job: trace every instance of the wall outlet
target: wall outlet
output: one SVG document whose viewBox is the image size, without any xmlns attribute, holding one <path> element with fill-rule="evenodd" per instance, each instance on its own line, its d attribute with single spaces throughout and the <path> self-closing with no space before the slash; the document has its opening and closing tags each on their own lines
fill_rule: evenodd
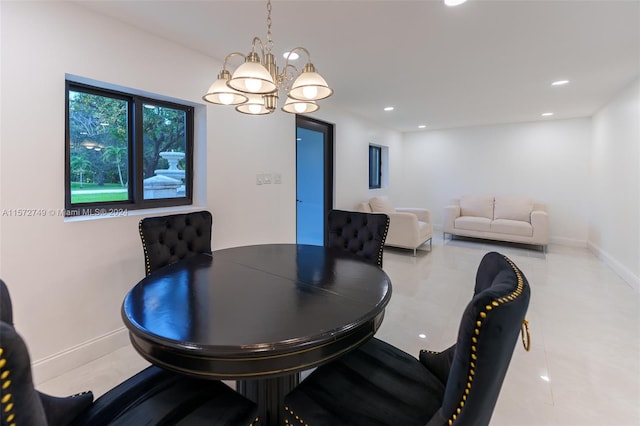
<svg viewBox="0 0 640 426">
<path fill-rule="evenodd" d="M 272 182 L 272 178 L 271 174 L 263 174 L 263 184 L 271 184 Z"/>
<path fill-rule="evenodd" d="M 282 182 L 282 178 L 280 173 L 273 173 L 273 183 L 276 184 L 281 184 Z"/>
<path fill-rule="evenodd" d="M 262 185 L 263 183 L 263 175 L 261 174 L 257 174 L 256 177 L 256 185 Z"/>
</svg>

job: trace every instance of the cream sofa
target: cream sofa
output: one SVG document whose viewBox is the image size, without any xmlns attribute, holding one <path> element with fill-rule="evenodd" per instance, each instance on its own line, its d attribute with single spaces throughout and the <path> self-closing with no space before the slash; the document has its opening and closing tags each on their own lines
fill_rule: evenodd
<svg viewBox="0 0 640 426">
<path fill-rule="evenodd" d="M 387 198 L 383 197 L 373 197 L 367 202 L 360 203 L 358 207 L 358 211 L 365 212 L 386 213 L 390 219 L 389 228 L 385 243 L 388 246 L 412 249 L 415 257 L 416 249 L 428 241 L 430 250 L 433 229 L 430 211 L 426 209 L 418 208 L 395 208 Z"/>
<path fill-rule="evenodd" d="M 444 208 L 443 237 L 448 233 L 454 236 L 461 236 L 528 244 L 541 246 L 544 251 L 549 241 L 549 233 L 548 216 L 545 205 L 525 197 L 487 196 L 470 195 L 452 200 L 452 204 Z"/>
</svg>

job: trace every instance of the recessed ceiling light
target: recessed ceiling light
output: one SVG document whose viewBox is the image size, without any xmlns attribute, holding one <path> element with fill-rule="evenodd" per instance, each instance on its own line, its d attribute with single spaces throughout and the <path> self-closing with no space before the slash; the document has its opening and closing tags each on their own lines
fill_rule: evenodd
<svg viewBox="0 0 640 426">
<path fill-rule="evenodd" d="M 559 81 L 555 81 L 550 85 L 555 86 L 559 86 L 564 85 L 569 83 L 569 80 L 557 80 Z"/>
<path fill-rule="evenodd" d="M 552 112 L 544 112 L 546 113 L 542 113 L 541 116 L 552 116 L 555 114 Z"/>
<path fill-rule="evenodd" d="M 468 0 L 444 0 L 445 5 L 450 6 L 457 6 L 466 2 Z"/>
<path fill-rule="evenodd" d="M 284 52 L 283 56 L 286 60 L 287 58 L 290 60 L 296 60 L 300 57 L 299 56 L 296 52 Z"/>
<path fill-rule="evenodd" d="M 427 127 L 426 125 L 418 125 L 419 130 L 420 129 L 423 129 Z"/>
<path fill-rule="evenodd" d="M 417 336 L 423 339 L 425 339 L 427 336 L 424 334 L 420 334 Z"/>
<path fill-rule="evenodd" d="M 394 109 L 394 107 L 390 106 L 386 107 L 385 106 L 384 111 L 393 111 Z"/>
</svg>

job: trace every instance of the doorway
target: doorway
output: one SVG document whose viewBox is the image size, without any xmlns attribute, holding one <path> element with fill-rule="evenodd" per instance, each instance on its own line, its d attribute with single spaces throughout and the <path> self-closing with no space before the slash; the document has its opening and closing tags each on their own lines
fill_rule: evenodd
<svg viewBox="0 0 640 426">
<path fill-rule="evenodd" d="M 328 237 L 326 224 L 325 222 L 329 212 L 333 207 L 333 125 L 325 122 L 297 115 L 296 120 L 296 242 L 300 244 L 325 245 Z"/>
</svg>

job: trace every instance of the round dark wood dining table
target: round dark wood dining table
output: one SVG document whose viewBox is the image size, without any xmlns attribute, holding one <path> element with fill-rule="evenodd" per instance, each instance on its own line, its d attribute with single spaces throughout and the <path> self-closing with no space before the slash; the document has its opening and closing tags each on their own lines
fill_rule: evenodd
<svg viewBox="0 0 640 426">
<path fill-rule="evenodd" d="M 358 347 L 372 337 L 382 322 L 385 308 L 391 296 L 391 282 L 383 270 L 344 250 L 319 246 L 290 244 L 266 244 L 225 249 L 195 256 L 160 269 L 140 281 L 125 297 L 122 308 L 122 316 L 134 347 L 146 360 L 160 367 L 183 374 L 210 379 L 236 380 L 238 391 L 258 403 L 261 416 L 268 425 L 280 425 L 283 397 L 299 382 L 299 373 L 334 359 Z"/>
</svg>

